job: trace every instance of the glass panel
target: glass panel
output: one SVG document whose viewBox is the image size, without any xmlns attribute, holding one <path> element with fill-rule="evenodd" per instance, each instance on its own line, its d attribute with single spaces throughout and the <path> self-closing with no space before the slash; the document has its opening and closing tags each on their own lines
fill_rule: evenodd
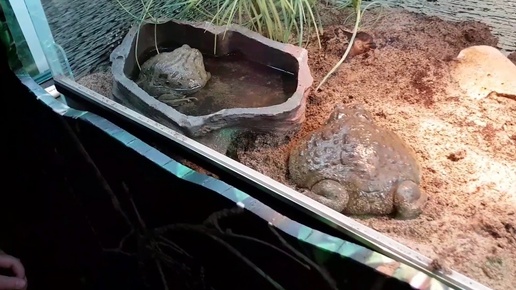
<svg viewBox="0 0 516 290">
<path fill-rule="evenodd" d="M 0 9 L 0 35 L 2 43 L 7 50 L 7 55 L 9 64 L 12 69 L 16 70 L 22 67 L 22 64 L 19 59 L 16 44 L 12 35 L 11 30 L 8 25 L 4 12 L 4 9 Z"/>
<path fill-rule="evenodd" d="M 73 74 L 71 70 L 66 56 L 64 51 L 59 44 L 54 42 L 54 39 L 52 34 L 40 0 L 25 0 L 26 9 L 32 21 L 35 33 L 39 39 L 41 49 L 44 56 L 52 72 L 52 75 L 64 75 L 73 79 Z"/>
<path fill-rule="evenodd" d="M 2 39 L 9 48 L 9 57 L 11 68 L 16 69 L 23 67 L 32 77 L 36 76 L 47 69 L 44 62 L 46 60 L 43 58 L 43 62 L 40 61 L 36 63 L 29 47 L 29 44 L 24 33 L 30 35 L 29 29 L 31 28 L 26 25 L 20 25 L 18 19 L 23 19 L 30 24 L 30 18 L 16 7 L 12 7 L 10 2 L 6 0 L 1 0 L 0 2 L 2 10 Z M 33 37 L 31 43 L 32 49 L 37 50 L 34 44 L 39 45 L 38 39 Z M 17 5 L 21 4 L 24 5 L 21 1 L 17 1 Z"/>
</svg>

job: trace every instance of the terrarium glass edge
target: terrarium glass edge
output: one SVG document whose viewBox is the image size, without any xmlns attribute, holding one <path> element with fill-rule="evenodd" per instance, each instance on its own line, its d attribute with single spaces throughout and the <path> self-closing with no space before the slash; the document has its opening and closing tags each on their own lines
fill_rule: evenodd
<svg viewBox="0 0 516 290">
<path fill-rule="evenodd" d="M 242 191 L 235 188 L 219 180 L 197 172 L 163 154 L 156 149 L 148 145 L 126 131 L 107 120 L 95 114 L 70 108 L 64 104 L 57 101 L 40 86 L 23 70 L 18 70 L 17 74 L 24 84 L 36 94 L 37 98 L 52 108 L 55 112 L 67 117 L 78 118 L 95 126 L 169 172 L 186 181 L 194 183 L 216 192 L 257 215 L 279 230 L 315 247 L 323 251 L 329 251 L 344 257 L 352 259 L 387 275 L 408 283 L 422 290 L 432 290 L 451 289 L 436 279 L 407 265 L 393 260 L 380 253 L 341 239 L 329 235 L 301 224 L 286 217 Z M 387 273 L 384 268 L 392 269 Z M 394 268 L 391 263 L 397 263 Z"/>
</svg>

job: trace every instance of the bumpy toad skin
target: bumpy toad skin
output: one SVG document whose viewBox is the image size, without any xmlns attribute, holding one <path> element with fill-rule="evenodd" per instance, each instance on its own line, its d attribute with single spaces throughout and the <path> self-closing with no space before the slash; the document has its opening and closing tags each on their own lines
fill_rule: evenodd
<svg viewBox="0 0 516 290">
<path fill-rule="evenodd" d="M 159 100 L 173 106 L 177 106 L 196 98 L 186 97 L 186 95 L 194 93 L 203 88 L 211 77 L 210 73 L 206 72 L 202 55 L 200 51 L 185 44 L 171 52 L 166 52 L 160 53 L 152 57 L 142 65 L 141 70 L 136 83 L 150 95 L 155 97 Z"/>
<path fill-rule="evenodd" d="M 420 168 L 413 150 L 397 135 L 393 132 L 375 125 L 371 115 L 360 105 L 345 106 L 337 105 L 326 124 L 299 142 L 290 153 L 289 162 L 289 176 L 295 184 L 302 188 L 308 189 L 305 194 L 317 201 L 335 210 L 348 215 L 383 215 L 395 212 L 398 218 L 409 219 L 419 216 L 427 199 L 427 195 L 419 190 L 420 178 Z"/>
</svg>

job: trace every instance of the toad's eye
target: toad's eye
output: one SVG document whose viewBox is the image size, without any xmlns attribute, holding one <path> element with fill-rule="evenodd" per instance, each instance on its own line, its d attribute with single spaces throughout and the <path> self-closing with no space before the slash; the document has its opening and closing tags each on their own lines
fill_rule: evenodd
<svg viewBox="0 0 516 290">
<path fill-rule="evenodd" d="M 168 79 L 168 75 L 166 74 L 160 74 L 159 77 L 163 79 Z"/>
</svg>

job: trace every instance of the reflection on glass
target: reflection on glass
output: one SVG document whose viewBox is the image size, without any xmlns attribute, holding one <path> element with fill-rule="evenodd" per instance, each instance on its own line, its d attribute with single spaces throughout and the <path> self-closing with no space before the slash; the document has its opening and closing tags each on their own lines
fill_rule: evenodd
<svg viewBox="0 0 516 290">
<path fill-rule="evenodd" d="M 36 62 L 31 52 L 31 50 L 24 34 L 30 34 L 29 29 L 31 28 L 26 25 L 22 27 L 18 22 L 18 18 L 23 19 L 24 15 L 19 6 L 20 2 L 15 2 L 16 6 L 13 8 L 8 0 L 0 0 L 1 10 L 2 40 L 8 49 L 9 61 L 12 69 L 17 69 L 22 67 L 33 77 L 44 71 L 46 68 L 44 62 Z M 32 45 L 35 51 L 34 44 L 38 44 L 37 38 L 33 38 Z M 25 17 L 25 23 L 30 23 L 30 18 Z"/>
<path fill-rule="evenodd" d="M 38 38 L 39 38 L 40 46 L 52 73 L 52 75 L 64 75 L 73 79 L 73 74 L 69 66 L 69 63 L 63 50 L 58 43 L 55 43 L 46 17 L 40 0 L 24 0 L 26 7 L 34 27 L 34 31 Z"/>
</svg>

